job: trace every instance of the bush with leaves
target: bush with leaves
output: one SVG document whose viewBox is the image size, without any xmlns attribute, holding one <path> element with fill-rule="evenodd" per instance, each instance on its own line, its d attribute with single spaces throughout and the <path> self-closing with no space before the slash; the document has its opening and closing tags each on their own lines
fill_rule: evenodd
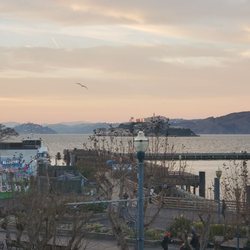
<svg viewBox="0 0 250 250">
<path fill-rule="evenodd" d="M 169 229 L 173 237 L 177 237 L 181 239 L 182 239 L 183 235 L 183 234 L 187 234 L 190 230 L 192 225 L 192 221 L 186 218 L 182 215 L 180 216 L 175 218 L 172 224 L 171 224 Z"/>
<path fill-rule="evenodd" d="M 158 240 L 162 239 L 164 234 L 164 230 L 151 228 L 152 229 L 147 229 L 145 232 L 145 238 L 149 240 Z"/>
<path fill-rule="evenodd" d="M 86 211 L 90 211 L 94 213 L 102 213 L 106 210 L 108 205 L 106 204 L 108 203 L 101 203 L 97 204 L 88 204 L 84 206 L 84 210 Z"/>
</svg>

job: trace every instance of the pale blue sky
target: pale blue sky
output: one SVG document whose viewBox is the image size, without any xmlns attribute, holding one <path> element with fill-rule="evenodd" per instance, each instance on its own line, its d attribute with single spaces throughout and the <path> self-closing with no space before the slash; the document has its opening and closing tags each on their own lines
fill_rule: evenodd
<svg viewBox="0 0 250 250">
<path fill-rule="evenodd" d="M 125 121 L 132 117 L 146 117 L 154 113 L 173 118 L 200 118 L 223 115 L 232 112 L 249 110 L 249 96 L 250 88 L 249 79 L 250 57 L 250 0 L 193 0 L 189 1 L 173 0 L 150 1 L 90 0 L 7 0 L 0 0 L 0 105 L 1 117 L 0 122 L 11 121 L 51 122 L 84 120 L 89 121 Z M 79 88 L 74 82 L 82 82 L 88 86 L 88 90 Z"/>
</svg>

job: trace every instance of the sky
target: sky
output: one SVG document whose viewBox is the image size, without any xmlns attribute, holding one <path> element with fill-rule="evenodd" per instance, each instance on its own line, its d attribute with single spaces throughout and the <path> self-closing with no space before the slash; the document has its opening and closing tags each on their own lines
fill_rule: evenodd
<svg viewBox="0 0 250 250">
<path fill-rule="evenodd" d="M 174 118 L 194 119 L 219 116 L 234 112 L 249 111 L 250 80 L 250 0 L 157 0 L 69 0 L 0 0 L 0 122 L 19 122 L 52 123 L 76 121 L 102 122 L 126 122 L 132 117 L 137 118 L 148 117 L 154 114 Z M 85 84 L 89 89 L 80 87 L 77 82 Z"/>
</svg>

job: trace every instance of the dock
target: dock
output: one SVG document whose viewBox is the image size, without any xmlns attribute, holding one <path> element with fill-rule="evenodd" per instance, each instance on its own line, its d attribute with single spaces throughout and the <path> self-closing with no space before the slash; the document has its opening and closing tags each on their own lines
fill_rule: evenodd
<svg viewBox="0 0 250 250">
<path fill-rule="evenodd" d="M 236 153 L 238 152 L 233 152 L 231 153 L 146 153 L 145 156 L 145 160 L 151 161 L 156 160 L 162 161 L 163 160 L 168 161 L 177 160 L 192 161 L 203 160 L 201 161 L 220 160 L 250 160 L 250 153 L 244 152 Z"/>
<path fill-rule="evenodd" d="M 186 153 L 145 153 L 145 160 L 148 161 L 181 161 L 179 160 L 188 161 L 198 161 L 196 160 L 205 161 L 218 161 L 223 160 L 221 161 L 230 160 L 250 160 L 250 153 L 243 151 L 244 152 L 239 152 L 213 153 L 215 152 L 207 153 L 194 152 Z M 108 157 L 111 155 L 118 157 L 119 157 L 120 153 L 113 153 L 104 151 L 98 152 L 79 149 L 76 149 L 72 150 L 67 150 L 70 156 L 69 157 L 71 160 L 71 164 L 75 165 L 74 164 L 74 159 L 82 159 L 93 158 L 93 156 L 102 155 Z M 136 153 L 134 153 L 134 155 L 130 153 L 131 154 L 122 153 L 121 155 L 128 158 L 135 157 L 136 159 Z"/>
</svg>

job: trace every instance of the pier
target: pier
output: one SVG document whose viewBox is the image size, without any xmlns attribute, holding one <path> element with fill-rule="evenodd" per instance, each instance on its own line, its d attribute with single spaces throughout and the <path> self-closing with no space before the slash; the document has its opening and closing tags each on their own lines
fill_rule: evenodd
<svg viewBox="0 0 250 250">
<path fill-rule="evenodd" d="M 250 153 L 244 152 L 237 153 L 145 153 L 145 161 L 148 161 L 145 165 L 145 176 L 152 179 L 151 184 L 155 186 L 164 186 L 164 184 L 168 184 L 168 186 L 182 186 L 185 190 L 196 194 L 197 187 L 199 190 L 199 196 L 205 197 L 205 188 L 206 190 L 205 181 L 205 172 L 201 172 L 197 175 L 178 170 L 176 171 L 171 171 L 164 167 L 156 164 L 150 165 L 150 161 L 196 161 L 221 160 L 225 161 L 232 160 L 246 160 L 250 159 Z M 80 161 L 83 165 L 88 166 L 94 169 L 98 164 L 103 167 L 106 171 L 111 170 L 113 177 L 119 179 L 119 175 L 123 174 L 122 168 L 124 163 L 128 165 L 131 160 L 135 159 L 134 153 L 127 154 L 125 153 L 115 153 L 104 150 L 97 151 L 93 150 L 75 149 L 65 151 L 68 161 L 68 165 L 75 166 Z M 135 171 L 128 171 L 131 180 L 136 181 L 136 176 Z M 114 162 L 118 167 L 114 169 L 106 164 L 109 161 Z M 120 156 L 124 158 L 123 163 L 119 163 Z M 153 181 L 153 179 L 158 181 Z M 135 169 L 131 167 L 131 169 Z"/>
<path fill-rule="evenodd" d="M 215 161 L 224 160 L 250 160 L 250 153 L 249 153 L 245 151 L 241 152 L 221 153 L 195 153 L 197 152 L 191 153 L 146 153 L 145 156 L 145 160 L 148 161 L 175 161 L 179 160 L 190 161 L 198 161 L 196 160 L 204 161 L 217 160 Z M 111 155 L 119 157 L 120 153 L 113 153 L 105 151 L 101 151 L 97 153 L 97 152 L 79 149 L 75 149 L 73 150 L 67 150 L 69 154 L 69 159 L 70 157 L 69 163 L 73 164 L 74 166 L 75 162 L 75 159 L 85 159 L 94 157 L 91 155 L 104 155 L 107 157 Z M 131 154 L 122 153 L 122 156 L 130 158 L 134 156 Z"/>
<path fill-rule="evenodd" d="M 146 160 L 150 161 L 154 160 L 158 160 L 160 161 L 165 160 L 167 161 L 178 160 L 193 161 L 200 160 L 204 161 L 209 160 L 250 160 L 250 153 L 244 152 L 236 153 L 238 152 L 234 152 L 230 153 L 153 153 L 147 154 L 146 152 L 145 159 Z"/>
</svg>

